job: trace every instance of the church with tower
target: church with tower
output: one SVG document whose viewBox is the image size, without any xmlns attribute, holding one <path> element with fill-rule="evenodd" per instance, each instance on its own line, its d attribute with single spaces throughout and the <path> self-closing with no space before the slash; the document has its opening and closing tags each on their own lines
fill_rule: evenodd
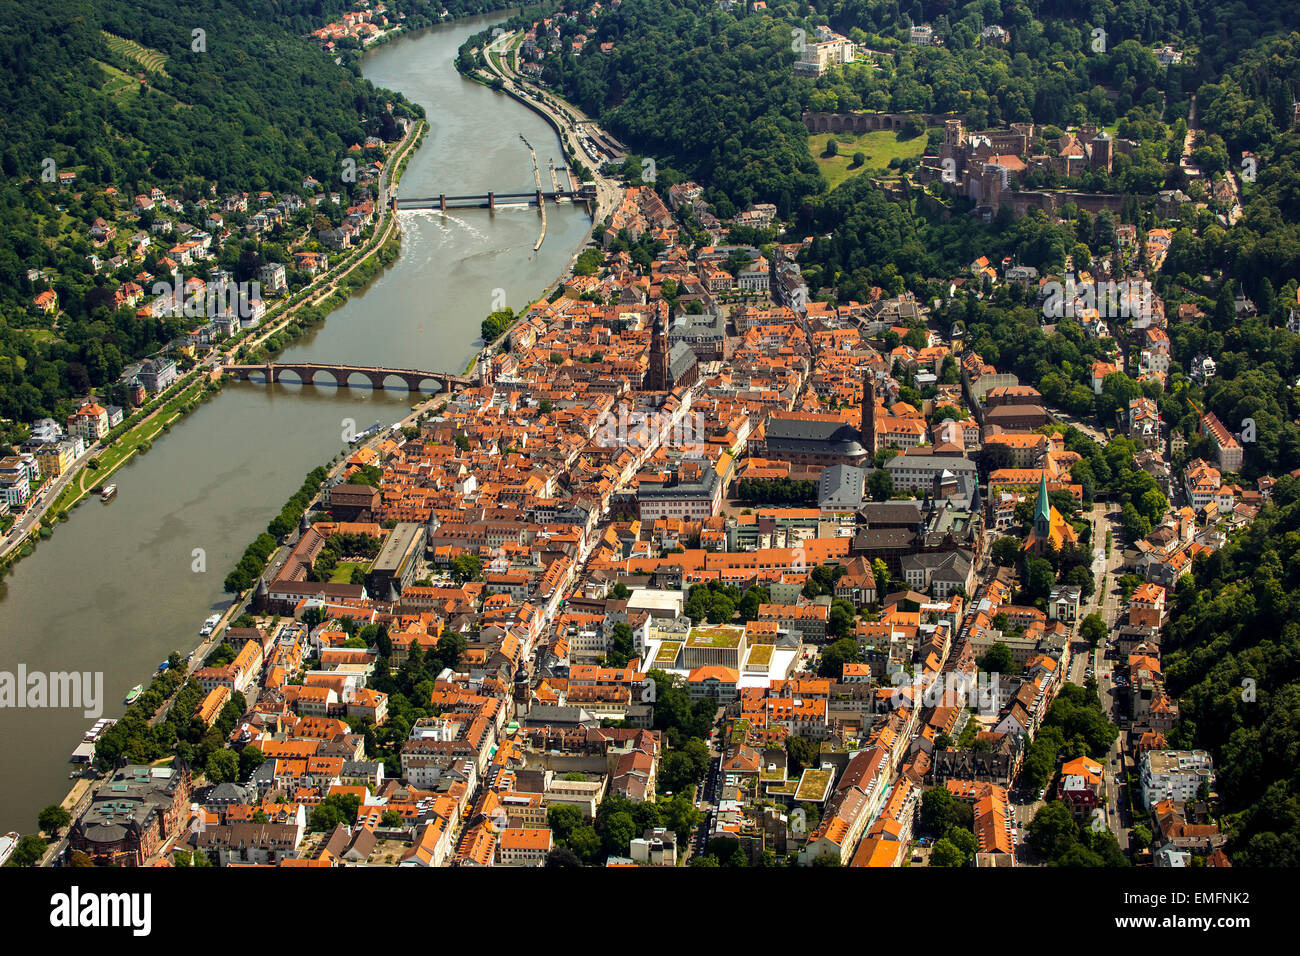
<svg viewBox="0 0 1300 956">
<path fill-rule="evenodd" d="M 874 373 L 872 369 L 868 368 L 863 371 L 863 397 L 861 411 L 861 422 L 862 444 L 867 450 L 869 454 L 874 456 L 877 446 L 877 439 L 876 404 L 877 392 Z"/>
<path fill-rule="evenodd" d="M 642 383 L 642 390 L 649 392 L 667 392 L 677 387 L 688 388 L 699 380 L 698 361 L 692 349 L 682 341 L 670 347 L 665 320 L 653 320 L 651 343 L 647 366 Z"/>
<path fill-rule="evenodd" d="M 1074 528 L 1049 501 L 1045 469 L 1041 474 L 1031 533 L 1026 539 L 1024 549 L 1038 556 L 1052 550 L 1061 551 L 1066 544 L 1078 545 L 1078 535 Z"/>
</svg>

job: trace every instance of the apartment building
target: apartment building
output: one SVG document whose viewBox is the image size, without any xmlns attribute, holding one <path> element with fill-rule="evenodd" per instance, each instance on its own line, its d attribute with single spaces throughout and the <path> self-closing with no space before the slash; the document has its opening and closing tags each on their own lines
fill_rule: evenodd
<svg viewBox="0 0 1300 956">
<path fill-rule="evenodd" d="M 1196 799 L 1203 784 L 1212 784 L 1213 776 L 1211 759 L 1207 751 L 1163 750 L 1153 750 L 1143 754 L 1140 775 L 1144 805 L 1150 812 L 1159 801 L 1168 800 L 1186 803 Z"/>
</svg>

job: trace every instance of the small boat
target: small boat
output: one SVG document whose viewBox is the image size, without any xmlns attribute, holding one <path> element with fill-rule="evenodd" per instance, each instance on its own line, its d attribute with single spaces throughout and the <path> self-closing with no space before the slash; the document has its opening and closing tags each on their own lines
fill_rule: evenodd
<svg viewBox="0 0 1300 956">
<path fill-rule="evenodd" d="M 106 503 L 112 500 L 115 496 L 117 492 L 117 488 L 115 484 L 109 484 L 104 487 L 100 494 L 101 501 Z"/>
<path fill-rule="evenodd" d="M 143 684 L 137 684 L 130 690 L 124 699 L 125 704 L 130 705 L 134 703 L 141 695 L 143 691 Z"/>
<path fill-rule="evenodd" d="M 8 860 L 21 838 L 20 834 L 16 832 L 9 832 L 0 837 L 0 867 Z"/>
<path fill-rule="evenodd" d="M 94 743 L 112 726 L 117 722 L 112 718 L 100 718 L 83 736 L 83 742 Z"/>
</svg>

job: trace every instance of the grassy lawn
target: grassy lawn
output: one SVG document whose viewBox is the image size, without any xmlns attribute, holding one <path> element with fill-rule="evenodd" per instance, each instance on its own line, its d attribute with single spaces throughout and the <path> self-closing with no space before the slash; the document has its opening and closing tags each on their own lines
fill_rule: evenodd
<svg viewBox="0 0 1300 956">
<path fill-rule="evenodd" d="M 61 337 L 55 332 L 49 329 L 27 329 L 28 332 L 37 344 L 47 345 L 57 341 L 61 341 Z"/>
<path fill-rule="evenodd" d="M 340 561 L 333 570 L 330 577 L 330 583 L 338 583 L 347 584 L 351 583 L 351 578 L 353 569 L 359 567 L 368 572 L 371 566 L 367 562 L 347 561 Z"/>
<path fill-rule="evenodd" d="M 117 439 L 112 446 L 96 455 L 99 467 L 93 471 L 87 467 L 63 491 L 49 509 L 47 515 L 57 515 L 61 510 L 65 510 L 96 486 L 100 485 L 132 455 L 142 441 L 153 441 L 162 433 L 163 425 L 175 418 L 181 405 L 192 400 L 200 394 L 204 381 L 200 380 L 168 401 L 155 417 L 132 428 Z"/>
<path fill-rule="evenodd" d="M 920 157 L 928 140 L 924 135 L 907 140 L 899 141 L 897 133 L 891 130 L 879 130 L 863 133 L 826 133 L 808 136 L 809 150 L 832 190 L 849 178 L 864 172 L 887 173 L 890 161 L 895 158 L 904 159 Z M 837 141 L 838 155 L 831 157 L 825 156 L 828 141 L 833 138 Z M 852 157 L 855 152 L 863 152 L 866 160 L 861 167 L 852 167 Z"/>
<path fill-rule="evenodd" d="M 95 62 L 107 76 L 101 90 L 110 95 L 139 92 L 139 81 L 119 69 L 101 61 L 96 60 Z"/>
</svg>

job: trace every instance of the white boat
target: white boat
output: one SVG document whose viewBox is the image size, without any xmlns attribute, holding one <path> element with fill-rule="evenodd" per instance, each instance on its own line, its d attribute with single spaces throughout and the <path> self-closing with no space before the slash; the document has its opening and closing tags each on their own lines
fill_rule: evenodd
<svg viewBox="0 0 1300 956">
<path fill-rule="evenodd" d="M 112 718 L 100 718 L 83 736 L 84 741 L 94 743 L 112 726 L 116 723 L 116 719 Z"/>
<path fill-rule="evenodd" d="M 100 494 L 101 500 L 106 503 L 112 500 L 115 496 L 117 492 L 117 488 L 115 484 L 109 484 L 104 487 Z"/>
<path fill-rule="evenodd" d="M 221 614 L 214 614 L 206 618 L 199 632 L 200 636 L 207 636 L 211 634 L 220 620 Z"/>
<path fill-rule="evenodd" d="M 0 837 L 0 866 L 3 866 L 13 852 L 21 838 L 17 832 L 9 832 Z"/>
</svg>

